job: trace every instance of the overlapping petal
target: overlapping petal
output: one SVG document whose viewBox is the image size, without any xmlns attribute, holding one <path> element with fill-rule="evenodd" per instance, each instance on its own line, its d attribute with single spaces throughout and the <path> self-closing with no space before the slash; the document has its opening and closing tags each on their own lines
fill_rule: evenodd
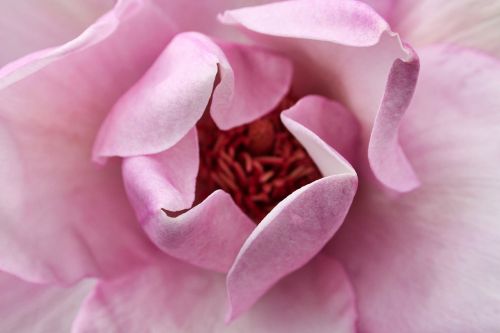
<svg viewBox="0 0 500 333">
<path fill-rule="evenodd" d="M 360 1 L 330 1 L 322 0 L 306 1 L 296 0 L 228 11 L 221 18 L 223 22 L 238 25 L 253 33 L 252 37 L 259 42 L 282 51 L 294 59 L 297 71 L 295 87 L 299 93 L 320 93 L 342 101 L 352 111 L 357 115 L 362 125 L 364 142 L 369 142 L 370 132 L 372 140 L 383 140 L 384 150 L 377 144 L 368 146 L 370 166 L 379 180 L 388 187 L 403 192 L 416 188 L 419 183 L 397 140 L 399 124 L 413 91 L 418 70 L 418 61 L 411 50 L 403 47 L 397 35 L 390 31 L 387 24 L 374 10 Z M 387 78 L 404 77 L 401 81 L 405 85 L 386 84 Z M 380 162 L 389 157 L 393 163 L 390 167 L 392 173 L 388 171 L 387 165 Z M 393 119 L 386 117 L 389 112 Z M 376 122 L 385 122 L 378 126 Z"/>
<path fill-rule="evenodd" d="M 202 116 L 212 96 L 210 108 L 214 120 L 220 128 L 226 129 L 251 121 L 272 110 L 287 91 L 290 84 L 292 68 L 287 60 L 280 56 L 254 48 L 235 44 L 225 44 L 220 47 L 207 37 L 199 33 L 188 32 L 177 35 L 153 65 L 137 84 L 128 91 L 117 103 L 103 125 L 94 147 L 94 157 L 97 161 L 108 156 L 129 156 L 158 153 L 171 147 L 190 131 Z M 259 100 L 254 97 L 254 93 L 260 93 Z"/>
<path fill-rule="evenodd" d="M 343 120 L 343 124 L 331 124 L 339 128 L 344 126 L 355 131 L 357 127 L 356 120 L 337 104 L 325 100 L 319 97 L 307 97 L 282 114 L 282 121 L 290 131 L 302 144 L 325 177 L 295 191 L 277 205 L 259 224 L 245 242 L 228 274 L 227 281 L 229 308 L 228 319 L 236 318 L 249 308 L 274 284 L 284 276 L 306 264 L 311 258 L 315 256 L 339 228 L 347 213 L 357 188 L 357 176 L 349 163 L 315 133 L 287 115 L 288 111 L 292 114 L 308 113 L 308 108 L 316 108 L 319 104 L 323 104 L 321 120 L 325 121 L 333 119 Z M 355 136 L 351 142 L 339 142 L 345 150 L 347 144 L 354 151 Z M 330 143 L 337 135 L 333 133 L 329 138 Z"/>
<path fill-rule="evenodd" d="M 159 153 L 173 146 L 192 129 L 203 113 L 211 96 L 217 71 L 217 65 L 220 60 L 221 51 L 210 39 L 198 33 L 182 33 L 175 37 L 147 72 L 127 93 L 122 96 L 108 116 L 102 126 L 96 141 L 94 149 L 94 159 L 98 160 L 110 156 L 129 156 Z"/>
<path fill-rule="evenodd" d="M 311 131 L 327 144 L 332 147 L 343 157 L 353 164 L 356 160 L 359 152 L 356 148 L 360 140 L 359 136 L 360 132 L 359 124 L 351 113 L 339 103 L 328 99 L 318 95 L 309 95 L 300 99 L 294 107 L 287 110 L 283 113 L 283 117 L 303 126 Z"/>
<path fill-rule="evenodd" d="M 224 76 L 214 92 L 211 104 L 211 115 L 214 121 L 220 129 L 225 130 L 256 120 L 275 108 L 290 88 L 293 72 L 291 62 L 283 56 L 255 47 L 243 47 L 239 44 L 221 43 L 221 47 L 234 73 L 228 75 L 235 76 L 229 82 L 234 80 L 232 89 L 222 88 L 225 83 Z M 230 92 L 234 88 L 234 95 L 229 99 Z M 220 73 L 224 75 L 223 69 Z"/>
<path fill-rule="evenodd" d="M 125 158 L 123 164 L 123 176 L 128 196 L 136 212 L 137 217 L 152 241 L 162 250 L 172 256 L 202 267 L 226 273 L 244 241 L 253 229 L 255 225 L 235 204 L 230 195 L 220 190 L 215 192 L 191 209 L 195 197 L 195 190 L 199 161 L 198 142 L 194 128 L 188 135 L 171 148 L 159 154 Z M 178 211 L 190 208 L 186 213 Z"/>
<path fill-rule="evenodd" d="M 99 169 L 90 161 L 92 144 L 100 124 L 115 101 L 149 66 L 171 36 L 170 24 L 151 7 L 140 5 L 123 17 L 124 2 L 120 2 L 115 9 L 100 20 L 75 41 L 37 56 L 14 63 L 0 80 L 24 77 L 23 79 L 4 87 L 0 92 L 1 143 L 2 157 L 0 176 L 2 187 L 0 191 L 0 268 L 31 281 L 47 281 L 72 282 L 84 276 L 108 276 L 127 269 L 144 260 L 154 248 L 142 233 L 134 218 L 123 189 L 119 166 L 115 162 L 105 169 Z"/>
<path fill-rule="evenodd" d="M 307 266 L 284 279 L 274 288 L 248 313 L 228 325 L 224 323 L 225 288 L 223 276 L 195 268 L 167 258 L 155 265 L 133 272 L 117 280 L 99 283 L 94 291 L 84 304 L 74 326 L 74 331 L 80 333 L 89 332 L 158 331 L 190 333 L 204 332 L 213 333 L 295 332 L 300 333 L 308 331 L 350 333 L 355 332 L 354 324 L 356 317 L 354 297 L 350 284 L 342 267 L 334 260 L 324 257 L 315 259 Z"/>
<path fill-rule="evenodd" d="M 360 330 L 368 332 L 494 332 L 499 330 L 500 298 L 500 260 L 498 246 L 500 239 L 500 171 L 500 131 L 499 94 L 500 62 L 478 53 L 450 47 L 436 47 L 420 51 L 423 64 L 421 78 L 401 131 L 402 142 L 423 184 L 416 192 L 393 198 L 370 187 L 362 187 L 350 215 L 332 243 L 333 251 L 344 262 L 355 287 L 360 311 Z"/>
</svg>

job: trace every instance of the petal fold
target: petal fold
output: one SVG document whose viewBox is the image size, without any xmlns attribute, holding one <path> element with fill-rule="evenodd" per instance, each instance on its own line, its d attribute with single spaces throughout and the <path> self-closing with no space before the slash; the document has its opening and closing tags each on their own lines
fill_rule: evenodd
<svg viewBox="0 0 500 333">
<path fill-rule="evenodd" d="M 177 35 L 167 47 L 154 64 L 135 86 L 130 89 L 117 103 L 102 126 L 94 148 L 94 159 L 99 162 L 110 156 L 133 156 L 158 153 L 171 147 L 184 137 L 202 116 L 210 101 L 210 112 L 216 124 L 222 129 L 227 129 L 253 120 L 272 110 L 289 89 L 292 68 L 290 62 L 281 56 L 253 47 L 222 42 L 220 46 L 204 35 L 194 32 L 186 32 Z M 259 94 L 260 98 L 256 99 L 255 94 Z"/>
<path fill-rule="evenodd" d="M 292 107 L 282 113 L 282 116 L 288 124 L 287 126 L 300 126 L 312 132 L 328 145 L 333 148 L 343 157 L 352 163 L 356 158 L 358 152 L 356 148 L 359 142 L 360 129 L 357 120 L 347 109 L 337 102 L 318 95 L 309 95 L 302 98 Z"/>
<path fill-rule="evenodd" d="M 302 144 L 325 177 L 296 190 L 276 206 L 255 229 L 245 242 L 228 274 L 227 285 L 230 306 L 227 319 L 231 320 L 237 317 L 252 306 L 259 298 L 281 278 L 304 265 L 321 250 L 342 224 L 352 202 L 357 186 L 357 176 L 348 162 L 337 152 L 317 135 L 305 126 L 289 117 L 287 113 L 295 116 L 323 101 L 321 97 L 307 97 L 288 110 L 282 113 L 282 121 L 290 131 Z M 321 111 L 333 114 L 333 118 L 342 119 L 347 128 L 356 128 L 355 118 L 346 116 L 345 110 L 334 103 L 327 101 Z M 356 141 L 340 143 L 352 146 Z M 338 129 L 343 125 L 338 124 Z"/>
<path fill-rule="evenodd" d="M 399 144 L 398 135 L 400 121 L 412 96 L 418 72 L 418 60 L 411 48 L 403 46 L 398 36 L 389 30 L 388 23 L 369 6 L 359 1 L 294 0 L 289 1 L 227 11 L 220 17 L 224 23 L 237 25 L 246 29 L 254 40 L 290 55 L 294 59 L 297 75 L 294 87 L 300 94 L 317 93 L 342 101 L 358 118 L 362 126 L 362 139 L 368 155 L 370 166 L 377 179 L 388 188 L 401 192 L 407 192 L 417 187 L 419 183 Z M 384 162 L 387 157 L 391 165 Z M 392 177 L 393 171 L 398 177 Z"/>
<path fill-rule="evenodd" d="M 402 192 L 411 191 L 419 186 L 420 182 L 405 154 L 399 142 L 399 125 L 403 117 L 404 113 L 411 101 L 416 85 L 420 66 L 418 57 L 411 48 L 407 46 L 407 49 L 411 52 L 410 59 L 406 61 L 399 59 L 395 60 L 391 68 L 389 75 L 385 93 L 379 110 L 376 116 L 373 126 L 368 147 L 368 159 L 373 172 L 377 178 L 387 185 Z"/>
<path fill-rule="evenodd" d="M 196 177 L 198 172 L 199 159 L 198 144 L 194 128 L 187 136 L 171 148 L 159 154 L 125 158 L 123 162 L 123 176 L 128 196 L 144 229 L 151 239 L 161 250 L 170 255 L 201 267 L 225 273 L 229 268 L 242 244 L 255 225 L 236 205 L 230 195 L 220 190 L 216 191 L 192 208 L 191 207 L 195 198 Z M 180 211 L 190 208 L 187 212 Z"/>
<path fill-rule="evenodd" d="M 231 67 L 231 72 L 221 71 L 222 81 L 215 89 L 211 105 L 211 116 L 219 128 L 225 130 L 256 120 L 275 108 L 289 90 L 293 73 L 291 62 L 282 56 L 256 47 L 246 46 L 231 43 L 221 43 L 221 47 Z M 230 76 L 227 83 L 224 79 L 225 75 Z M 232 87 L 228 89 L 228 82 L 232 82 Z M 232 98 L 227 97 L 232 94 Z"/>
<path fill-rule="evenodd" d="M 94 160 L 101 161 L 108 156 L 132 156 L 158 153 L 173 146 L 192 129 L 203 113 L 211 96 L 217 69 L 218 59 L 213 53 L 218 51 L 218 47 L 212 43 L 210 39 L 198 33 L 191 32 L 179 34 L 175 37 L 144 76 L 117 102 L 103 124 L 101 128 L 94 147 Z"/>
</svg>

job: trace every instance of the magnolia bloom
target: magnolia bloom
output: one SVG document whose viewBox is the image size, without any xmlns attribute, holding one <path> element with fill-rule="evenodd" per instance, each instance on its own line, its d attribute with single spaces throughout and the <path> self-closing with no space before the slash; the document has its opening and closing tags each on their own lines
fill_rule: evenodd
<svg viewBox="0 0 500 333">
<path fill-rule="evenodd" d="M 448 44 L 426 45 L 430 41 L 449 41 L 494 52 L 495 46 L 480 44 L 452 24 L 435 27 L 432 2 L 328 0 L 256 1 L 219 1 L 119 0 L 115 5 L 90 1 L 76 4 L 8 1 L 0 5 L 4 47 L 0 54 L 0 181 L 0 245 L 1 331 L 30 332 L 252 332 L 492 332 L 500 331 L 500 112 L 500 61 L 479 51 Z"/>
</svg>

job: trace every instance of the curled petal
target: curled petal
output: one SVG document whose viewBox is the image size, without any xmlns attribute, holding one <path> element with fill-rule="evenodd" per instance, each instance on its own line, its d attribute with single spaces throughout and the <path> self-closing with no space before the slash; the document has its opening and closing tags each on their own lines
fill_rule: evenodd
<svg viewBox="0 0 500 333">
<path fill-rule="evenodd" d="M 272 109 L 288 90 L 291 76 L 291 64 L 280 56 L 251 47 L 227 44 L 220 47 L 207 37 L 199 33 L 187 32 L 176 36 L 141 80 L 119 100 L 102 126 L 94 148 L 94 159 L 100 161 L 109 156 L 132 156 L 158 153 L 173 146 L 193 128 L 202 115 L 212 97 L 210 106 L 212 116 L 219 127 L 226 129 L 255 119 Z M 260 100 L 254 97 L 254 93 L 262 93 Z M 219 74 L 220 82 L 215 79 Z"/>
<path fill-rule="evenodd" d="M 228 83 L 224 79 L 224 70 L 221 70 L 222 82 L 215 88 L 211 106 L 211 116 L 219 128 L 225 130 L 253 121 L 271 111 L 279 103 L 290 87 L 292 75 L 292 66 L 290 61 L 282 56 L 256 47 L 246 47 L 236 44 L 223 43 L 221 47 L 228 60 L 233 73 L 225 74 L 231 76 L 230 82 L 234 80 L 233 87 L 229 88 Z M 233 98 L 228 98 L 229 94 L 233 94 Z"/>
<path fill-rule="evenodd" d="M 159 154 L 124 158 L 122 166 L 125 186 L 129 191 L 131 202 L 135 208 L 140 221 L 147 219 L 153 210 L 162 208 L 169 211 L 179 211 L 191 207 L 195 198 L 196 177 L 198 172 L 199 162 L 199 150 L 196 132 L 193 128 L 187 135 L 171 148 Z"/>
<path fill-rule="evenodd" d="M 339 103 L 317 95 L 309 95 L 302 98 L 291 108 L 283 112 L 282 116 L 287 120 L 290 126 L 290 121 L 300 125 L 311 131 L 327 144 L 335 149 L 338 153 L 349 161 L 355 160 L 357 152 L 356 148 L 359 140 L 359 124 L 353 115 Z"/>
<path fill-rule="evenodd" d="M 224 323 L 225 288 L 223 276 L 195 268 L 170 259 L 164 259 L 151 266 L 132 272 L 118 279 L 100 282 L 83 305 L 73 327 L 75 333 L 98 332 L 146 331 L 151 332 L 162 331 L 176 333 L 244 333 L 267 332 L 285 333 L 322 332 L 354 333 L 356 316 L 354 296 L 350 283 L 341 265 L 336 260 L 323 256 L 314 259 L 310 264 L 282 280 L 249 312 L 237 320 L 229 324 Z"/>
<path fill-rule="evenodd" d="M 360 188 L 356 203 L 331 245 L 332 253 L 345 264 L 355 287 L 360 311 L 360 330 L 366 332 L 494 332 L 500 330 L 500 255 L 500 169 L 500 115 L 499 111 L 500 62 L 475 51 L 440 46 L 421 50 L 422 72 L 414 98 L 401 129 L 401 139 L 423 185 L 413 192 L 394 197 L 368 186 Z"/>
<path fill-rule="evenodd" d="M 399 143 L 399 123 L 401 122 L 404 112 L 410 103 L 416 86 L 419 69 L 419 60 L 415 53 L 411 51 L 410 60 L 406 61 L 399 59 L 395 60 L 391 68 L 389 75 L 385 93 L 379 110 L 376 116 L 373 126 L 368 147 L 368 158 L 373 172 L 380 180 L 388 182 L 397 189 L 403 192 L 409 191 L 417 188 L 420 184 L 418 178 L 406 157 Z"/>
<path fill-rule="evenodd" d="M 317 135 L 303 125 L 287 116 L 287 112 L 297 114 L 298 109 L 310 106 L 308 101 L 317 102 L 312 97 L 306 101 L 300 102 L 289 111 L 282 113 L 282 121 L 289 130 L 302 144 L 325 177 L 295 191 L 276 206 L 260 223 L 244 243 L 227 277 L 227 284 L 230 309 L 228 315 L 228 320 L 235 318 L 252 306 L 267 290 L 281 278 L 304 265 L 315 256 L 340 227 L 347 213 L 357 188 L 357 176 L 349 163 Z M 323 107 L 323 112 L 330 112 L 338 115 L 337 119 L 343 119 L 345 111 L 333 103 Z M 353 117 L 344 117 L 347 128 L 356 128 L 356 123 Z M 347 143 L 352 145 L 355 141 Z"/>
<path fill-rule="evenodd" d="M 393 190 L 404 192 L 414 189 L 419 183 L 398 142 L 399 123 L 412 96 L 418 71 L 418 61 L 411 49 L 403 46 L 398 36 L 390 31 L 386 22 L 369 6 L 359 1 L 338 1 L 316 0 L 311 1 L 294 0 L 228 11 L 220 18 L 225 23 L 238 25 L 250 32 L 253 38 L 266 45 L 285 52 L 295 60 L 297 75 L 296 90 L 303 94 L 314 92 L 333 97 L 344 102 L 357 116 L 362 126 L 362 140 L 371 142 L 367 147 L 371 169 L 379 181 Z M 383 163 L 385 159 L 391 160 L 391 165 Z M 398 176 L 392 178 L 392 171 Z"/>
<path fill-rule="evenodd" d="M 131 156 L 158 153 L 171 147 L 184 137 L 201 117 L 210 98 L 217 70 L 218 58 L 213 54 L 212 49 L 218 49 L 208 38 L 198 33 L 183 33 L 176 36 L 144 76 L 117 102 L 101 128 L 94 147 L 94 160 L 101 160 L 108 156 Z"/>
<path fill-rule="evenodd" d="M 229 268 L 242 244 L 255 225 L 247 217 L 236 205 L 228 194 L 220 190 L 213 193 L 203 201 L 186 212 L 180 212 L 179 216 L 173 217 L 171 212 L 190 208 L 195 198 L 195 189 L 199 160 L 198 143 L 194 128 L 185 138 L 169 149 L 159 154 L 125 158 L 123 162 L 123 176 L 127 193 L 139 220 L 152 241 L 162 250 L 170 255 L 196 265 L 225 273 Z"/>
</svg>

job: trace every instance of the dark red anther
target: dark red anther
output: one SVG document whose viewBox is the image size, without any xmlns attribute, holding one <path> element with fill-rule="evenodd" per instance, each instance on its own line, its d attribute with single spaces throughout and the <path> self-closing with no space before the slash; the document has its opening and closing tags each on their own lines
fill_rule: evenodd
<svg viewBox="0 0 500 333">
<path fill-rule="evenodd" d="M 248 148 L 251 153 L 255 156 L 262 155 L 271 151 L 272 151 L 274 144 L 274 136 L 275 132 L 274 125 L 271 119 L 269 119 L 266 117 L 253 122 L 248 125 L 248 131 L 249 143 Z"/>
<path fill-rule="evenodd" d="M 231 194 L 237 205 L 258 224 L 269 213 L 274 206 L 295 190 L 321 177 L 321 174 L 300 143 L 286 129 L 278 116 L 281 111 L 293 105 L 294 101 L 287 96 L 275 110 L 266 116 L 249 124 L 237 127 L 227 131 L 220 131 L 209 117 L 204 116 L 197 126 L 200 140 L 200 169 L 197 180 L 197 194 L 196 203 L 200 202 L 214 190 L 221 189 Z"/>
</svg>

